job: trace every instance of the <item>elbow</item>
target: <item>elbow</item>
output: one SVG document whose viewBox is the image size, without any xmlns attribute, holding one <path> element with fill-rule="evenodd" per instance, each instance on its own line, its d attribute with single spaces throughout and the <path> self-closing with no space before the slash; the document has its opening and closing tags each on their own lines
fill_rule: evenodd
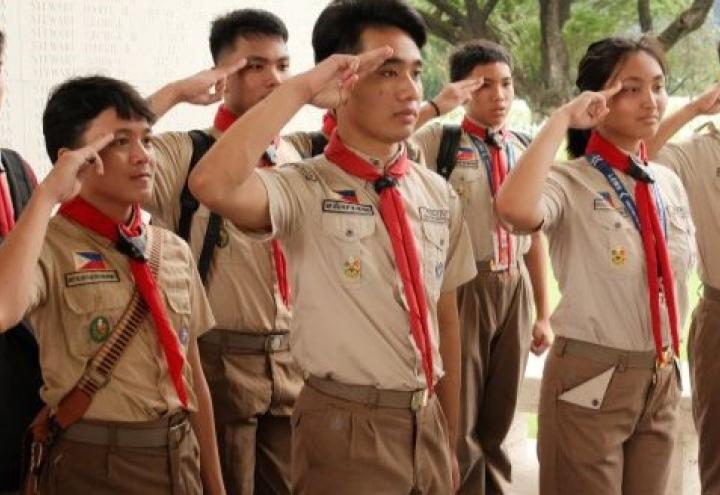
<svg viewBox="0 0 720 495">
<path fill-rule="evenodd" d="M 528 205 L 521 201 L 517 201 L 510 195 L 501 190 L 496 198 L 495 205 L 496 214 L 501 222 L 509 226 L 514 230 L 520 232 L 527 232 L 536 228 L 539 224 L 541 219 L 537 213 L 536 208 L 532 208 Z"/>
<path fill-rule="evenodd" d="M 193 196 L 200 202 L 212 210 L 214 206 L 218 203 L 219 195 L 219 184 L 215 183 L 214 179 L 208 169 L 204 165 L 204 158 L 200 161 L 190 174 L 188 178 L 188 187 Z"/>
</svg>

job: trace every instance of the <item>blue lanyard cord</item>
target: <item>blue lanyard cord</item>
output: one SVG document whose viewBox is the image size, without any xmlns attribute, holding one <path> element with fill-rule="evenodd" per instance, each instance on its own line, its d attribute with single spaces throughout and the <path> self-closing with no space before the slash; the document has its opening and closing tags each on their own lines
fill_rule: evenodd
<svg viewBox="0 0 720 495">
<path fill-rule="evenodd" d="M 492 196 L 494 196 L 492 180 L 492 160 L 488 149 L 488 145 L 478 137 L 476 135 L 468 133 L 476 150 L 480 155 L 480 157 L 486 169 L 489 188 Z M 504 148 L 506 153 L 508 169 L 508 173 L 509 173 L 515 161 L 514 149 L 509 139 L 505 139 Z"/>
<path fill-rule="evenodd" d="M 623 204 L 625 209 L 631 217 L 637 230 L 640 231 L 640 222 L 639 217 L 634 199 L 625 187 L 609 164 L 596 154 L 585 156 L 589 163 L 603 175 L 618 197 Z M 665 208 L 660 192 L 655 182 L 650 185 L 663 228 L 664 237 L 667 239 L 667 224 Z"/>
</svg>

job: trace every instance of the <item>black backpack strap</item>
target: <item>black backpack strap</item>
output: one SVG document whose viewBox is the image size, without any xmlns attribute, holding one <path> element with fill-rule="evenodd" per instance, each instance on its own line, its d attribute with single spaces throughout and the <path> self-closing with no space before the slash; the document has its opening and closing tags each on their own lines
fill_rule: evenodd
<svg viewBox="0 0 720 495">
<path fill-rule="evenodd" d="M 310 157 L 303 157 L 308 158 L 314 157 L 323 153 L 328 143 L 328 139 L 322 132 L 318 131 L 308 133 L 311 141 L 311 153 L 312 153 Z"/>
<path fill-rule="evenodd" d="M 197 163 L 209 149 L 215 141 L 213 137 L 201 130 L 193 130 L 188 133 L 192 141 L 193 149 L 187 175 L 185 179 L 185 183 L 180 196 L 180 215 L 178 225 L 177 234 L 188 243 L 192 218 L 199 206 L 197 199 L 191 194 L 188 184 L 188 178 L 191 172 Z"/>
<path fill-rule="evenodd" d="M 197 264 L 198 271 L 203 285 L 206 284 L 212 258 L 219 241 L 223 220 L 217 213 L 211 212 L 206 229 L 206 231 L 200 255 Z"/>
<path fill-rule="evenodd" d="M 526 150 L 528 148 L 532 140 L 531 136 L 528 134 L 523 132 L 511 130 L 510 132 L 514 135 L 514 136 L 523 146 Z"/>
<path fill-rule="evenodd" d="M 3 148 L 0 152 L 3 166 L 6 172 L 12 201 L 15 214 L 15 220 L 17 220 L 21 211 L 29 201 L 31 196 L 34 185 L 34 181 L 19 154 L 12 150 Z"/>
<path fill-rule="evenodd" d="M 461 136 L 461 130 L 459 125 L 443 125 L 442 135 L 437 158 L 437 172 L 448 181 L 456 164 L 457 154 Z"/>
</svg>

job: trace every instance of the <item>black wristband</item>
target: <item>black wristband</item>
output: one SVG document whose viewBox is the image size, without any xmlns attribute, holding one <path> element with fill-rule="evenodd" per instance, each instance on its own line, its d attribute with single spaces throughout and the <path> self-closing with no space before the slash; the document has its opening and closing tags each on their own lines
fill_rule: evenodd
<svg viewBox="0 0 720 495">
<path fill-rule="evenodd" d="M 439 117 L 441 114 L 440 110 L 437 104 L 432 100 L 428 100 L 428 104 L 432 106 L 436 114 L 436 117 Z"/>
</svg>

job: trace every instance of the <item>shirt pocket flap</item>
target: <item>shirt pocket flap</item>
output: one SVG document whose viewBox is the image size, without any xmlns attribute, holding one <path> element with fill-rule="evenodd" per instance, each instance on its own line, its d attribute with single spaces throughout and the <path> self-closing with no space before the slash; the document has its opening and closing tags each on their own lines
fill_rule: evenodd
<svg viewBox="0 0 720 495">
<path fill-rule="evenodd" d="M 443 223 L 436 223 L 426 221 L 422 223 L 422 228 L 425 239 L 439 249 L 445 249 L 449 236 L 449 229 L 447 224 Z"/>
<path fill-rule="evenodd" d="M 324 232 L 337 239 L 348 242 L 358 241 L 373 234 L 376 228 L 374 216 L 368 216 L 347 214 L 325 213 L 322 216 L 322 225 Z"/>
<path fill-rule="evenodd" d="M 98 289 L 96 285 L 68 288 L 62 291 L 64 301 L 71 312 L 79 315 L 90 313 L 95 313 L 99 311 L 117 309 L 128 305 L 131 294 L 119 287 L 114 288 L 117 290 Z"/>
<path fill-rule="evenodd" d="M 165 291 L 165 298 L 170 310 L 177 314 L 189 315 L 191 312 L 191 307 L 189 293 L 187 288 L 172 288 Z"/>
</svg>

